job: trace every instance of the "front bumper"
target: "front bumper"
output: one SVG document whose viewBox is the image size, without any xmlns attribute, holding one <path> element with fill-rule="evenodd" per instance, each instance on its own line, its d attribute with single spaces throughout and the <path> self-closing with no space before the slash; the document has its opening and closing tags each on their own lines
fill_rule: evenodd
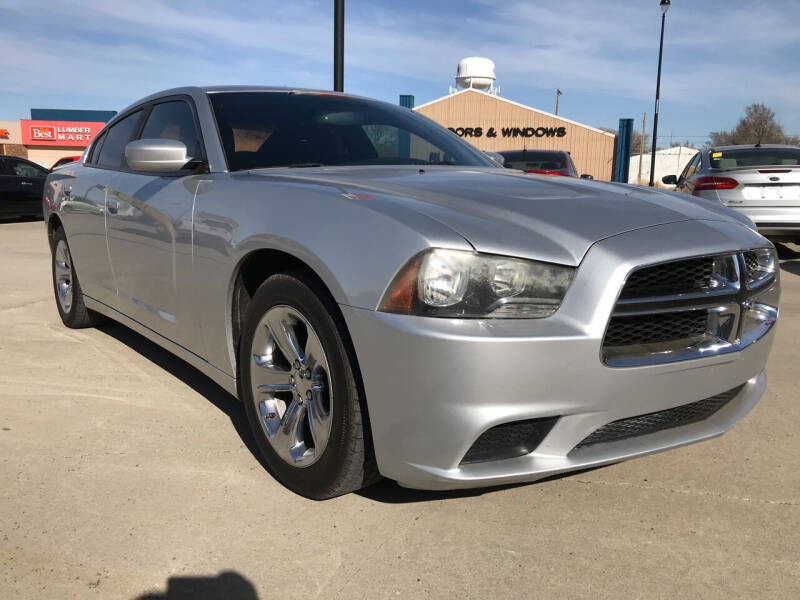
<svg viewBox="0 0 800 600">
<path fill-rule="evenodd" d="M 412 317 L 341 306 L 358 355 L 366 393 L 377 461 L 382 474 L 408 487 L 439 489 L 486 486 L 534 480 L 558 473 L 610 463 L 709 438 L 728 430 L 754 406 L 765 389 L 764 368 L 774 333 L 774 326 L 763 338 L 738 352 L 666 364 L 611 369 L 601 361 L 601 343 L 608 319 L 627 274 L 636 266 L 703 254 L 711 254 L 764 245 L 763 238 L 744 227 L 732 223 L 687 221 L 625 233 L 595 244 L 586 255 L 560 310 L 553 317 L 539 320 L 479 320 Z M 613 421 L 698 401 L 744 384 L 739 394 L 705 421 L 637 437 L 573 450 L 588 434 Z M 477 438 L 489 428 L 509 422 L 557 416 L 559 420 L 533 452 L 517 458 L 466 464 L 460 462 Z"/>
<path fill-rule="evenodd" d="M 772 238 L 780 238 L 792 241 L 800 239 L 800 207 L 760 207 L 728 205 L 734 209 L 749 217 L 756 225 L 760 234 Z"/>
</svg>

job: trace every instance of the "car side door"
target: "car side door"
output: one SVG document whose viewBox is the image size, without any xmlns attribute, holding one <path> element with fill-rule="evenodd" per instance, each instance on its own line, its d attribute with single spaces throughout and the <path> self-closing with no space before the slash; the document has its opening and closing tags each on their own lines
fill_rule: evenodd
<svg viewBox="0 0 800 600">
<path fill-rule="evenodd" d="M 154 331 L 196 353 L 201 354 L 202 334 L 191 322 L 192 300 L 189 293 L 192 273 L 192 222 L 195 192 L 205 176 L 189 168 L 167 173 L 133 171 L 124 159 L 124 145 L 114 149 L 114 156 L 107 159 L 118 163 L 120 167 L 109 184 L 106 203 L 107 237 L 112 267 L 117 287 L 117 309 Z M 131 139 L 167 139 L 180 141 L 186 144 L 188 155 L 205 164 L 204 150 L 193 102 L 189 97 L 173 97 L 159 100 L 146 107 L 139 127 Z"/>
<path fill-rule="evenodd" d="M 17 212 L 14 204 L 16 196 L 16 183 L 11 172 L 6 169 L 4 158 L 0 155 L 0 216 L 16 216 Z"/>
<path fill-rule="evenodd" d="M 42 215 L 42 202 L 44 183 L 48 170 L 27 160 L 6 156 L 4 160 L 6 171 L 11 175 L 10 183 L 11 193 L 15 195 L 19 208 L 20 214 L 29 215 Z"/>
<path fill-rule="evenodd" d="M 697 172 L 700 162 L 700 153 L 697 153 L 689 162 L 680 176 L 676 185 L 676 191 L 680 191 L 688 194 L 692 194 L 694 187 L 692 180 L 693 175 Z"/>
</svg>

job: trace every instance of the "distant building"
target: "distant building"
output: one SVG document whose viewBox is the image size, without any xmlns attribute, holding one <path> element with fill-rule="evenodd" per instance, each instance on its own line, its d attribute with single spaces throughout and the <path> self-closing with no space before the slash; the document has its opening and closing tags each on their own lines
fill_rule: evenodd
<svg viewBox="0 0 800 600">
<path fill-rule="evenodd" d="M 0 154 L 14 155 L 31 160 L 49 168 L 60 158 L 80 155 L 93 138 L 116 113 L 111 111 L 56 109 L 31 109 L 31 118 L 18 121 L 0 121 Z"/>
<path fill-rule="evenodd" d="M 589 174 L 599 180 L 611 180 L 615 135 L 541 110 L 500 97 L 492 60 L 471 56 L 459 63 L 454 86 L 449 95 L 418 106 L 414 110 L 446 127 L 482 151 L 496 151 L 531 149 L 559 150 L 569 152 L 580 174 Z"/>
<path fill-rule="evenodd" d="M 684 146 L 678 146 L 656 151 L 655 178 L 656 185 L 672 189 L 675 186 L 665 186 L 661 181 L 661 177 L 672 174 L 679 176 L 691 159 L 697 154 L 698 149 Z M 631 156 L 628 183 L 645 185 L 649 183 L 651 160 L 651 153 L 647 151 L 644 155 L 640 176 L 639 167 L 640 158 L 639 154 Z"/>
</svg>

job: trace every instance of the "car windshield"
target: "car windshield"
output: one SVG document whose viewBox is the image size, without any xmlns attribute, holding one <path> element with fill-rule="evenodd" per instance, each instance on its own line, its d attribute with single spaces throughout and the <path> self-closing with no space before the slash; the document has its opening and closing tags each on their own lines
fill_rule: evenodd
<svg viewBox="0 0 800 600">
<path fill-rule="evenodd" d="M 505 152 L 501 153 L 505 159 L 505 165 L 510 168 L 525 170 L 533 169 L 548 170 L 564 169 L 567 168 L 566 159 L 566 154 L 558 152 L 526 151 L 519 151 L 517 152 Z"/>
<path fill-rule="evenodd" d="M 214 92 L 209 95 L 229 169 L 233 171 L 256 168 L 343 165 L 441 165 L 494 166 L 489 159 L 442 127 L 405 108 L 375 101 L 330 93 L 264 92 Z"/>
<path fill-rule="evenodd" d="M 729 169 L 768 166 L 796 166 L 800 164 L 800 148 L 759 148 L 753 147 L 718 151 L 712 150 L 710 154 L 710 164 L 713 169 Z"/>
</svg>

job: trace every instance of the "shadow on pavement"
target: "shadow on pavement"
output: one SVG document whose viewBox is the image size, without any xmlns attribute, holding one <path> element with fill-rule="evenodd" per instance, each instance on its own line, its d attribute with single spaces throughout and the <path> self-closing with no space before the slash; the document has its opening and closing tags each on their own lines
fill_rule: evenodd
<svg viewBox="0 0 800 600">
<path fill-rule="evenodd" d="M 800 275 L 800 260 L 796 261 L 792 261 L 782 262 L 780 266 L 783 271 L 791 273 L 796 275 Z"/>
<path fill-rule="evenodd" d="M 184 361 L 146 338 L 123 325 L 113 321 L 108 321 L 96 329 L 101 332 L 119 341 L 182 381 L 228 416 L 237 433 L 250 452 L 268 473 L 273 475 L 261 456 L 248 423 L 241 403 L 208 377 Z M 555 480 L 594 470 L 601 467 L 554 475 L 534 482 L 518 483 L 491 487 L 446 491 L 429 491 L 404 488 L 393 481 L 385 479 L 356 493 L 362 497 L 383 503 L 397 504 L 423 502 L 480 496 L 503 490 Z"/>
<path fill-rule="evenodd" d="M 135 600 L 225 600 L 229 599 L 244 600 L 258 600 L 258 594 L 253 584 L 245 577 L 234 571 L 225 571 L 216 576 L 188 576 L 170 577 L 167 581 L 167 586 L 165 592 L 146 593 L 135 598 Z"/>
<path fill-rule="evenodd" d="M 785 260 L 796 259 L 800 258 L 800 252 L 791 247 L 785 243 L 776 243 L 775 246 L 780 260 Z"/>
<path fill-rule="evenodd" d="M 119 341 L 182 381 L 228 416 L 237 433 L 247 448 L 265 469 L 269 472 L 260 454 L 241 403 L 208 377 L 181 359 L 139 334 L 119 323 L 111 320 L 96 328 L 101 332 Z"/>
<path fill-rule="evenodd" d="M 784 271 L 796 275 L 800 275 L 800 259 L 800 252 L 784 243 L 777 243 L 775 244 L 780 262 L 780 268 Z"/>
<path fill-rule="evenodd" d="M 41 216 L 21 217 L 10 217 L 0 216 L 0 225 L 7 224 L 25 223 L 30 222 L 43 221 L 43 218 Z"/>
<path fill-rule="evenodd" d="M 393 481 L 385 479 L 367 488 L 357 491 L 358 495 L 377 502 L 393 504 L 401 504 L 474 497 L 490 494 L 505 490 L 526 486 L 533 486 L 593 471 L 611 465 L 606 465 L 553 475 L 533 482 L 518 483 L 489 487 L 446 491 L 430 491 L 405 488 Z"/>
</svg>

